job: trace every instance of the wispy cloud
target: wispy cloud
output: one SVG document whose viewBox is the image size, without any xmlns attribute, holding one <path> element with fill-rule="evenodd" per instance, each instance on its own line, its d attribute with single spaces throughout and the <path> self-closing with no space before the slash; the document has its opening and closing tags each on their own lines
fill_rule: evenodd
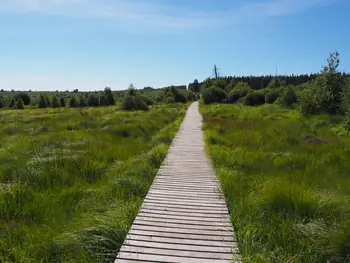
<svg viewBox="0 0 350 263">
<path fill-rule="evenodd" d="M 111 19 L 130 25 L 172 28 L 201 28 L 214 27 L 241 23 L 250 19 L 258 20 L 278 16 L 288 15 L 300 12 L 319 5 L 328 4 L 338 0 L 249 0 L 251 1 L 242 0 L 234 2 L 231 7 L 225 10 L 216 9 L 211 11 L 204 11 L 197 7 L 191 8 L 182 5 L 166 4 L 155 1 L 127 0 L 1 0 L 0 7 L 0 12 L 11 13 L 32 13 L 61 16 L 84 17 Z"/>
</svg>

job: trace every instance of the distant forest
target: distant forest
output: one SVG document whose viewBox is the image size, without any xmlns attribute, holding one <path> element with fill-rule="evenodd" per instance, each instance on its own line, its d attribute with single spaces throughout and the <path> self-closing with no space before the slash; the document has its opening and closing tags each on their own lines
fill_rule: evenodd
<svg viewBox="0 0 350 263">
<path fill-rule="evenodd" d="M 242 82 L 247 83 L 252 89 L 257 90 L 263 89 L 267 87 L 270 82 L 274 79 L 277 78 L 285 83 L 285 85 L 292 85 L 297 86 L 314 80 L 321 74 L 317 73 L 318 74 L 313 74 L 291 75 L 289 76 L 285 75 L 271 76 L 273 75 L 261 76 L 234 76 L 220 77 L 218 78 L 221 83 L 221 88 L 225 89 L 228 85 L 232 87 L 236 86 L 237 83 Z M 202 82 L 195 81 L 189 84 L 188 88 L 193 91 L 197 92 L 211 86 L 216 78 L 208 78 Z M 350 77 L 350 74 L 346 73 L 340 73 L 344 77 Z M 216 83 L 217 86 L 217 80 Z"/>
</svg>

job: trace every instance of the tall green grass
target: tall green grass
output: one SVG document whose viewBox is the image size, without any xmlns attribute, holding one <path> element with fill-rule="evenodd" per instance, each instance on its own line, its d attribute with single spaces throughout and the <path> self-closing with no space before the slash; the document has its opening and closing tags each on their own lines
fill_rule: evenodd
<svg viewBox="0 0 350 263">
<path fill-rule="evenodd" d="M 147 112 L 121 112 L 115 107 L 75 109 L 49 109 L 48 110 L 0 111 L 0 262 L 113 262 L 130 226 L 145 196 L 175 134 L 185 114 L 186 105 L 155 106 Z"/>
<path fill-rule="evenodd" d="M 204 116 L 204 127 L 208 150 L 222 185 L 236 231 L 240 248 L 245 262 L 350 262 L 350 149 L 350 136 L 341 125 L 341 118 L 324 115 L 315 116 L 308 119 L 303 117 L 296 111 L 282 109 L 275 105 L 266 105 L 254 108 L 237 105 L 212 105 L 210 106 L 201 106 L 201 111 Z"/>
</svg>

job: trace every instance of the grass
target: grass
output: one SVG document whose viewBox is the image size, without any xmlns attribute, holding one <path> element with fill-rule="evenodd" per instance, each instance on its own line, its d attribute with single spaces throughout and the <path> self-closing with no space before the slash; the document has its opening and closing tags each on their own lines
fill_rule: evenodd
<svg viewBox="0 0 350 263">
<path fill-rule="evenodd" d="M 275 105 L 266 105 L 259 107 L 245 107 L 241 105 L 201 105 L 201 111 L 204 116 L 204 126 L 207 148 L 221 182 L 231 215 L 231 219 L 235 227 L 240 249 L 245 262 L 350 262 L 350 161 L 350 135 L 341 126 L 342 118 L 323 115 L 305 118 L 296 111 L 282 109 Z"/>
<path fill-rule="evenodd" d="M 147 112 L 120 112 L 116 107 L 73 109 L 51 109 L 15 111 L 0 111 L 0 262 L 113 262 L 130 226 L 145 196 L 175 134 L 185 114 L 186 105 L 154 106 Z"/>
</svg>

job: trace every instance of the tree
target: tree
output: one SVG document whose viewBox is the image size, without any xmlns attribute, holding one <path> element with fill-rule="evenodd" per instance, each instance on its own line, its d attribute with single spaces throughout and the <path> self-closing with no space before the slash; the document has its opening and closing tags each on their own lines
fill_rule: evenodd
<svg viewBox="0 0 350 263">
<path fill-rule="evenodd" d="M 65 99 L 64 98 L 60 98 L 60 103 L 62 107 L 65 107 L 66 106 Z"/>
<path fill-rule="evenodd" d="M 106 87 L 104 91 L 104 92 L 108 99 L 109 104 L 107 105 L 115 105 L 115 98 L 114 100 L 113 94 L 110 88 L 108 87 Z"/>
<path fill-rule="evenodd" d="M 109 101 L 107 96 L 104 94 L 102 95 L 101 95 L 99 99 L 100 105 L 101 106 L 107 106 L 109 105 Z"/>
<path fill-rule="evenodd" d="M 189 89 L 196 93 L 200 92 L 200 85 L 197 79 L 195 79 L 194 82 L 189 85 Z"/>
<path fill-rule="evenodd" d="M 88 98 L 87 105 L 91 107 L 96 107 L 100 105 L 100 103 L 99 98 L 95 95 L 91 93 Z"/>
<path fill-rule="evenodd" d="M 202 95 L 204 104 L 217 103 L 223 102 L 227 99 L 227 95 L 225 91 L 222 89 L 221 89 L 214 86 L 210 88 L 209 88 L 204 91 Z"/>
<path fill-rule="evenodd" d="M 57 108 L 61 107 L 61 105 L 58 98 L 56 97 L 58 96 L 53 96 L 52 101 L 52 106 L 53 108 Z"/>
<path fill-rule="evenodd" d="M 15 100 L 12 98 L 9 103 L 9 108 L 14 108 L 15 104 Z"/>
<path fill-rule="evenodd" d="M 46 108 L 48 107 L 47 102 L 47 100 L 44 95 L 40 95 L 39 101 L 38 104 L 38 108 Z"/>
<path fill-rule="evenodd" d="M 338 67 L 340 62 L 338 51 L 334 53 L 330 53 L 329 57 L 327 60 L 327 65 L 322 68 L 321 74 L 316 80 L 315 93 L 317 106 L 320 112 L 325 112 L 331 114 L 335 114 L 342 113 L 343 103 L 343 95 L 345 84 L 345 80 L 338 71 Z"/>
<path fill-rule="evenodd" d="M 22 100 L 24 104 L 25 105 L 29 105 L 31 101 L 31 100 L 30 96 L 26 93 L 25 92 L 21 92 L 21 93 L 16 94 L 14 98 L 15 98 L 16 101 L 20 99 L 22 99 Z"/>
<path fill-rule="evenodd" d="M 69 107 L 74 108 L 76 108 L 78 105 L 77 101 L 75 97 L 76 96 L 72 96 L 72 97 L 69 101 Z"/>
<path fill-rule="evenodd" d="M 4 101 L 2 97 L 0 97 L 0 109 L 4 107 L 5 105 Z"/>
<path fill-rule="evenodd" d="M 20 98 L 16 101 L 15 106 L 14 108 L 19 109 L 24 109 L 24 103 L 22 99 L 23 98 Z"/>
<path fill-rule="evenodd" d="M 50 107 L 51 106 L 51 102 L 48 96 L 45 95 L 45 96 L 47 107 Z"/>
<path fill-rule="evenodd" d="M 87 105 L 86 101 L 83 95 L 81 97 L 80 95 L 79 106 L 80 107 L 86 107 Z"/>
</svg>

